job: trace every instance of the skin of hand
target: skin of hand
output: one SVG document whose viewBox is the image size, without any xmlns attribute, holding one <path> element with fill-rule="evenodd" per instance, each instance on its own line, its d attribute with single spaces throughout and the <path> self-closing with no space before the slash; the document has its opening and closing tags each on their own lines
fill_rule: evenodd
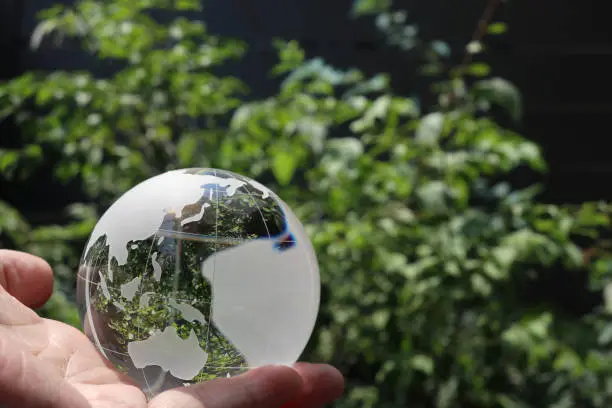
<svg viewBox="0 0 612 408">
<path fill-rule="evenodd" d="M 294 367 L 274 366 L 258 368 L 236 377 L 215 380 L 185 388 L 169 390 L 148 401 L 130 379 L 119 372 L 102 356 L 82 332 L 61 322 L 41 318 L 33 309 L 42 306 L 52 294 L 53 278 L 50 266 L 43 260 L 32 255 L 14 251 L 0 250 L 0 408 L 240 408 L 316 408 L 333 401 L 341 396 L 344 386 L 343 377 L 334 367 L 321 364 L 298 363 Z"/>
</svg>

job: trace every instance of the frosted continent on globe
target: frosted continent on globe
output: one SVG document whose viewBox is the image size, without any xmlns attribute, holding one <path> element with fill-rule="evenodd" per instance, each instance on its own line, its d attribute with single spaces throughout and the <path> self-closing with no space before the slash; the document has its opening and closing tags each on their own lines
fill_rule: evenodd
<svg viewBox="0 0 612 408">
<path fill-rule="evenodd" d="M 297 360 L 310 337 L 318 311 L 320 284 L 316 256 L 302 225 L 288 206 L 266 187 L 253 180 L 228 171 L 213 169 L 184 169 L 164 173 L 138 185 L 119 198 L 99 220 L 83 253 L 77 279 L 78 302 L 85 332 L 103 355 L 134 379 L 146 393 L 152 396 L 166 389 L 239 373 L 247 369 L 268 364 L 291 364 Z"/>
</svg>

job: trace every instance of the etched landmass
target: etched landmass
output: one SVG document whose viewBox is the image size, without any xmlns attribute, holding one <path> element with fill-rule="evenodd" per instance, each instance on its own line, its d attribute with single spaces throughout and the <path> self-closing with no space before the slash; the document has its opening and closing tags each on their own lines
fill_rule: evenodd
<svg viewBox="0 0 612 408">
<path fill-rule="evenodd" d="M 132 280 L 126 283 L 121 286 L 121 295 L 129 301 L 132 301 L 135 295 L 139 288 L 142 279 L 141 277 L 137 277 Z"/>
<path fill-rule="evenodd" d="M 204 324 L 208 324 L 207 323 L 206 319 L 200 311 L 194 307 L 186 303 L 178 302 L 173 299 L 169 299 L 169 305 L 174 308 L 180 311 L 184 320 L 191 321 L 197 321 L 204 325 Z"/>
<path fill-rule="evenodd" d="M 193 329 L 188 338 L 184 340 L 180 338 L 175 327 L 170 326 L 161 332 L 156 332 L 144 341 L 135 341 L 128 344 L 128 353 L 135 367 L 139 369 L 149 366 L 159 366 L 165 371 L 170 372 L 173 376 L 182 380 L 192 380 L 206 364 L 208 354 L 200 347 L 198 339 Z M 176 357 L 177 350 L 180 350 L 181 358 Z"/>
<path fill-rule="evenodd" d="M 104 273 L 100 272 L 99 274 L 100 278 L 100 282 L 99 285 L 102 291 L 103 296 L 110 301 L 112 298 L 107 284 Z"/>
<path fill-rule="evenodd" d="M 250 180 L 250 185 L 262 193 L 262 199 L 266 199 L 270 196 L 271 192 L 268 188 L 258 182 L 254 180 Z"/>
<path fill-rule="evenodd" d="M 200 175 L 201 179 L 201 186 L 206 189 L 206 187 L 215 187 L 215 189 L 209 188 L 209 199 L 212 201 L 214 192 L 219 190 L 217 187 L 219 187 L 222 193 L 228 196 L 232 196 L 236 193 L 237 189 L 248 184 L 244 181 L 233 178 L 223 178 L 216 176 L 208 174 L 203 174 L 205 175 Z"/>
<path fill-rule="evenodd" d="M 181 221 L 181 226 L 184 226 L 189 223 L 200 221 L 203 216 L 206 208 L 212 206 L 208 203 L 204 203 L 201 207 L 200 212 L 190 217 L 188 217 Z"/>
<path fill-rule="evenodd" d="M 142 309 L 148 306 L 149 306 L 149 301 L 152 296 L 154 296 L 154 294 L 149 292 L 145 292 L 147 293 L 143 293 L 140 297 L 139 303 L 139 307 Z"/>
<path fill-rule="evenodd" d="M 151 261 L 154 273 L 154 278 L 156 281 L 160 281 L 162 274 L 162 268 L 157 259 L 158 258 L 158 254 L 159 253 L 155 252 L 151 255 Z"/>
</svg>

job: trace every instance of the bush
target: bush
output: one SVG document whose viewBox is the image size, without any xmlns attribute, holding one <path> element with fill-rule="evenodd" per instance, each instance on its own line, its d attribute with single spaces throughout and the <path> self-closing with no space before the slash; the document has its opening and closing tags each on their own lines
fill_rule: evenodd
<svg viewBox="0 0 612 408">
<path fill-rule="evenodd" d="M 468 60 L 450 71 L 442 66 L 448 48 L 441 42 L 423 42 L 405 34 L 403 13 L 390 10 L 388 2 L 356 1 L 355 14 L 372 14 L 392 43 L 405 49 L 416 48 L 424 57 L 423 73 L 448 76 L 434 84 L 439 103 L 422 111 L 414 99 L 394 93 L 385 74 L 367 78 L 357 70 L 340 71 L 315 58 L 307 61 L 297 41 L 276 42 L 280 61 L 271 71 L 284 79 L 277 94 L 262 100 L 242 102 L 247 87 L 237 79 L 216 74 L 218 67 L 244 53 L 245 44 L 207 34 L 204 24 L 178 16 L 168 25 L 158 24 L 148 11 L 154 7 L 180 13 L 198 8 L 198 1 L 110 0 L 102 2 L 81 0 L 72 8 L 57 6 L 45 12 L 33 39 L 38 43 L 48 36 L 78 38 L 86 51 L 97 58 L 117 60 L 122 68 L 106 79 L 87 72 L 27 73 L 0 86 L 0 111 L 22 123 L 24 147 L 1 152 L 0 169 L 5 176 L 27 178 L 43 152 L 54 158 L 53 173 L 61 181 L 78 180 L 89 198 L 66 209 L 71 221 L 60 225 L 32 226 L 17 210 L 2 202 L 0 231 L 13 247 L 41 255 L 53 264 L 64 293 L 72 290 L 78 257 L 99 214 L 119 195 L 141 180 L 169 169 L 196 166 L 225 168 L 260 179 L 274 188 L 304 221 L 320 258 L 324 300 L 318 325 L 305 358 L 333 363 L 347 375 L 347 394 L 337 407 L 581 407 L 607 407 L 612 400 L 609 310 L 603 304 L 583 315 L 571 315 L 541 296 L 527 301 L 524 294 L 561 266 L 559 281 L 577 273 L 588 278 L 588 289 L 601 293 L 610 278 L 610 259 L 599 238 L 609 224 L 609 206 L 603 202 L 572 206 L 540 203 L 537 185 L 519 189 L 508 181 L 515 170 L 527 167 L 542 172 L 546 167 L 538 145 L 499 125 L 489 108 L 500 105 L 513 119 L 520 119 L 520 95 L 505 79 L 488 76 L 488 66 Z M 59 290 L 42 314 L 77 324 L 74 308 Z M 491 35 L 504 31 L 503 23 L 489 25 Z M 469 45 L 471 52 L 479 51 L 479 42 Z"/>
</svg>

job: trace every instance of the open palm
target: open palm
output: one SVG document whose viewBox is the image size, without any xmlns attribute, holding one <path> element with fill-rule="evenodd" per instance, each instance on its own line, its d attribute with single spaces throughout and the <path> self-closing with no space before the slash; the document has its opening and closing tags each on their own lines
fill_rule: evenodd
<svg viewBox="0 0 612 408">
<path fill-rule="evenodd" d="M 234 378 L 217 380 L 195 386 L 167 391 L 148 402 L 142 392 L 125 376 L 115 369 L 96 349 L 83 333 L 74 328 L 57 321 L 41 318 L 31 308 L 42 306 L 51 294 L 53 279 L 51 269 L 42 259 L 19 252 L 0 250 L 0 407 L 39 408 L 175 408 L 231 408 L 318 407 L 335 399 L 342 393 L 343 381 L 338 371 L 327 365 L 300 364 L 295 367 L 264 367 Z"/>
</svg>

